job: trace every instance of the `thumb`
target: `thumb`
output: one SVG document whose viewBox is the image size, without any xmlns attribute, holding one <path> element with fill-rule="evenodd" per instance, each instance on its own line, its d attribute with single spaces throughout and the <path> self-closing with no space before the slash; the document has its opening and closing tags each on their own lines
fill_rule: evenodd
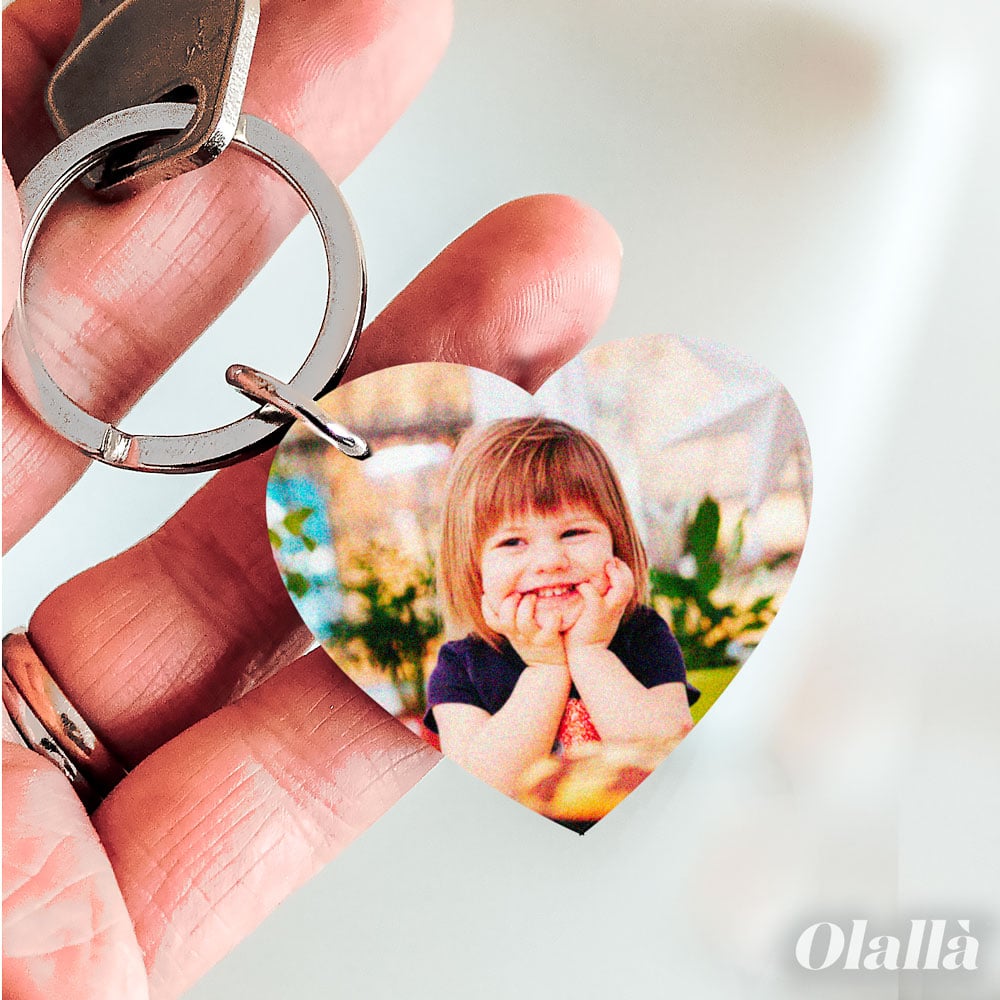
<svg viewBox="0 0 1000 1000">
<path fill-rule="evenodd" d="M 37 754 L 7 742 L 3 748 L 3 924 L 3 993 L 25 998 L 65 996 L 116 998 L 148 998 L 146 972 L 136 935 L 108 857 L 80 801 L 62 773 Z"/>
</svg>

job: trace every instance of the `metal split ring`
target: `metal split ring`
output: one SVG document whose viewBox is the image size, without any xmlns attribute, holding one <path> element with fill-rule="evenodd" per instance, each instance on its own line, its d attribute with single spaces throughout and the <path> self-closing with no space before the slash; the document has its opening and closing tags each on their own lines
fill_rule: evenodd
<svg viewBox="0 0 1000 1000">
<path fill-rule="evenodd" d="M 109 152 L 137 137 L 185 129 L 195 111 L 190 104 L 154 103 L 115 112 L 81 129 L 56 146 L 27 176 L 18 190 L 24 224 L 22 273 L 17 303 L 3 342 L 3 364 L 14 387 L 43 421 L 89 456 L 108 464 L 141 471 L 168 473 L 202 472 L 220 468 L 264 451 L 278 440 L 295 415 L 307 414 L 311 427 L 344 451 L 339 428 L 326 435 L 322 413 L 309 403 L 336 385 L 348 365 L 362 326 L 366 294 L 366 274 L 360 237 L 348 207 L 336 186 L 302 145 L 264 121 L 249 115 L 241 115 L 233 142 L 276 171 L 297 191 L 312 215 L 321 234 L 326 257 L 328 280 L 326 305 L 317 339 L 304 362 L 287 384 L 294 402 L 255 395 L 246 385 L 238 387 L 263 405 L 257 411 L 224 426 L 184 435 L 130 435 L 86 412 L 63 392 L 46 367 L 35 344 L 26 318 L 24 276 L 32 245 L 50 208 L 72 183 L 99 164 Z M 357 438 L 349 435 L 354 450 L 367 450 Z M 270 379 L 271 386 L 286 385 Z"/>
</svg>

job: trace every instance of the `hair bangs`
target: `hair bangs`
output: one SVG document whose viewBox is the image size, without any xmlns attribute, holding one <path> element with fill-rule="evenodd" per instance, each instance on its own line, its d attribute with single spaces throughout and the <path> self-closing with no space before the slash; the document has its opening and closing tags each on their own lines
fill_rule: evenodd
<svg viewBox="0 0 1000 1000">
<path fill-rule="evenodd" d="M 481 532 L 488 534 L 497 524 L 534 514 L 548 515 L 568 505 L 606 515 L 609 505 L 606 467 L 578 436 L 563 435 L 553 436 L 549 427 L 546 434 L 531 434 L 530 430 L 504 449 L 504 454 L 495 456 L 493 470 L 477 492 L 475 518 Z"/>
</svg>

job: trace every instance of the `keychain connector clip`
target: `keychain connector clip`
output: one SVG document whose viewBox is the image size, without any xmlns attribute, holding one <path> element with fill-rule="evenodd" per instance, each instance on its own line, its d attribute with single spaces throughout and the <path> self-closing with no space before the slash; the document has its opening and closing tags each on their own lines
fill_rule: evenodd
<svg viewBox="0 0 1000 1000">
<path fill-rule="evenodd" d="M 226 371 L 226 381 L 248 398 L 265 405 L 273 407 L 282 413 L 303 422 L 311 431 L 349 457 L 365 460 L 371 456 L 370 447 L 364 439 L 331 420 L 310 398 L 287 384 L 246 365 L 233 364 Z"/>
</svg>

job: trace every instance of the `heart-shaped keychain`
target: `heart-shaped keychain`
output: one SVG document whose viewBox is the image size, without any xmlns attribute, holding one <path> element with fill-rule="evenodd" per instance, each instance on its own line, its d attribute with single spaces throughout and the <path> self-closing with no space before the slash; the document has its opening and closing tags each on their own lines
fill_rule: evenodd
<svg viewBox="0 0 1000 1000">
<path fill-rule="evenodd" d="M 367 442 L 371 457 L 353 463 L 298 424 L 279 447 L 268 486 L 269 533 L 279 568 L 303 620 L 340 666 L 374 699 L 473 774 L 549 818 L 582 833 L 610 811 L 670 754 L 740 669 L 777 613 L 803 547 L 811 495 L 810 460 L 803 424 L 788 393 L 772 375 L 728 348 L 669 337 L 649 337 L 595 347 L 559 371 L 534 396 L 483 370 L 441 363 L 406 365 L 361 377 L 320 400 L 323 413 Z"/>
</svg>

